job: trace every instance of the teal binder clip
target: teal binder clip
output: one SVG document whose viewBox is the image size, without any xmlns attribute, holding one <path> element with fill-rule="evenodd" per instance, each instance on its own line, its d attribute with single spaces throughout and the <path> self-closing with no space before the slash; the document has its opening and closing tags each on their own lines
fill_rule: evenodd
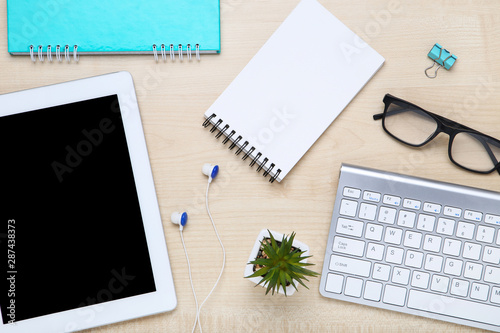
<svg viewBox="0 0 500 333">
<path fill-rule="evenodd" d="M 436 43 L 431 49 L 428 54 L 428 57 L 432 59 L 435 62 L 425 70 L 425 75 L 429 78 L 435 78 L 439 69 L 443 66 L 447 71 L 452 67 L 457 59 L 457 56 L 453 55 L 447 50 L 442 48 L 441 44 Z M 427 71 L 435 66 L 436 64 L 437 66 L 433 76 L 429 76 Z"/>
</svg>

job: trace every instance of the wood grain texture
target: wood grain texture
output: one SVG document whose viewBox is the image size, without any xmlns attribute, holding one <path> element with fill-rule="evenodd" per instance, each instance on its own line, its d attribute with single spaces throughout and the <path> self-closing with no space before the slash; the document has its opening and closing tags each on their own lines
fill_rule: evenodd
<svg viewBox="0 0 500 333">
<path fill-rule="evenodd" d="M 222 53 L 203 56 L 200 62 L 155 63 L 152 56 L 82 56 L 79 63 L 32 63 L 28 56 L 10 56 L 7 51 L 6 0 L 0 1 L 0 94 L 9 92 L 122 70 L 130 71 L 134 79 L 151 161 L 179 303 L 175 311 L 85 331 L 98 333 L 189 332 L 195 317 L 195 306 L 189 283 L 186 263 L 177 228 L 170 223 L 171 211 L 187 210 L 191 218 L 184 234 L 193 270 L 194 285 L 201 300 L 208 294 L 219 273 L 222 254 L 203 204 L 207 178 L 200 171 L 204 162 L 219 163 L 221 171 L 210 192 L 211 210 L 227 252 L 226 268 L 220 284 L 204 307 L 201 316 L 204 332 L 253 332 L 264 328 L 273 332 L 480 332 L 475 329 L 423 318 L 322 298 L 318 292 L 319 278 L 311 279 L 309 290 L 302 288 L 292 297 L 264 296 L 264 289 L 254 286 L 243 278 L 244 267 L 255 238 L 261 229 L 268 228 L 284 233 L 297 232 L 297 238 L 310 246 L 316 271 L 321 271 L 340 166 L 343 162 L 500 191 L 499 174 L 481 175 L 466 172 L 454 166 L 447 158 L 447 139 L 443 134 L 432 144 L 419 150 L 401 145 L 387 136 L 372 115 L 383 111 L 382 99 L 385 93 L 392 94 L 496 137 L 500 137 L 500 38 L 500 2 L 493 0 L 471 1 L 467 0 L 417 1 L 375 0 L 356 1 L 320 0 L 322 4 L 386 58 L 386 63 L 281 183 L 271 184 L 231 153 L 201 126 L 204 112 L 224 90 L 297 4 L 299 0 L 221 0 Z M 451 71 L 441 69 L 434 81 L 425 77 L 423 70 L 431 64 L 426 54 L 436 41 L 459 57 Z M 322 53 L 319 45 L 303 45 L 311 50 L 309 61 L 329 55 Z"/>
</svg>

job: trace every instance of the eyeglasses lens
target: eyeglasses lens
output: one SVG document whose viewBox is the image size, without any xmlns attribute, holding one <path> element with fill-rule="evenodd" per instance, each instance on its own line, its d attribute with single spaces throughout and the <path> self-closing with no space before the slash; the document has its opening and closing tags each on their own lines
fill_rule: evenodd
<svg viewBox="0 0 500 333">
<path fill-rule="evenodd" d="M 466 132 L 460 132 L 453 139 L 451 150 L 451 156 L 454 161 L 465 168 L 481 172 L 488 172 L 494 169 L 500 158 L 500 144 L 496 141 L 494 141 L 487 137 L 479 134 Z"/>
<path fill-rule="evenodd" d="M 399 104 L 391 103 L 386 111 L 384 121 L 384 125 L 387 131 L 400 140 L 411 145 L 420 145 L 424 143 L 436 132 L 438 125 L 436 121 L 430 116 L 424 112 L 410 105 L 403 103 Z"/>
</svg>

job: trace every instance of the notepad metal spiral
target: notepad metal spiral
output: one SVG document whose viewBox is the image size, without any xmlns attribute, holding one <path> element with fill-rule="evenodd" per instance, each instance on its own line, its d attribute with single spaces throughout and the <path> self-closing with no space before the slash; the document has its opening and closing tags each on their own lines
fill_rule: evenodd
<svg viewBox="0 0 500 333">
<path fill-rule="evenodd" d="M 238 135 L 235 140 L 233 138 L 236 134 L 236 130 L 232 130 L 228 133 L 230 126 L 229 124 L 223 124 L 223 119 L 214 120 L 218 117 L 216 114 L 212 114 L 203 122 L 202 127 L 207 128 L 212 122 L 213 124 L 210 133 L 214 133 L 219 128 L 219 132 L 214 136 L 218 140 L 222 135 L 226 136 L 222 142 L 225 145 L 230 139 L 232 142 L 228 149 L 233 150 L 237 145 L 238 148 L 234 155 L 240 155 L 243 151 L 244 153 L 242 160 L 245 160 L 254 153 L 256 153 L 249 165 L 251 167 L 258 163 L 256 171 L 259 172 L 264 169 L 263 177 L 268 177 L 277 165 L 273 163 L 266 157 L 259 162 L 259 159 L 263 156 L 261 152 L 256 152 L 256 148 L 252 145 L 250 149 L 246 148 L 251 144 L 247 141 L 245 141 L 241 144 L 238 143 L 242 140 L 242 135 Z M 281 169 L 277 169 L 273 176 L 270 177 L 269 182 L 272 183 L 276 180 L 281 172 Z M 265 166 L 269 162 L 269 166 Z"/>
<path fill-rule="evenodd" d="M 160 54 L 163 61 L 167 61 L 167 47 L 165 44 L 161 44 L 160 49 Z M 192 55 L 192 49 L 191 44 L 187 44 L 185 53 L 188 61 L 191 61 Z M 170 44 L 169 47 L 168 53 L 170 57 L 170 60 L 175 61 L 175 55 L 174 44 Z M 153 44 L 152 47 L 153 51 L 153 55 L 156 62 L 158 62 L 159 58 L 158 53 L 158 48 L 156 44 Z M 178 48 L 177 52 L 180 60 L 183 61 L 183 55 L 184 53 L 182 44 L 178 44 Z M 195 56 L 198 61 L 200 60 L 200 45 L 195 43 Z"/>
<path fill-rule="evenodd" d="M 60 45 L 46 45 L 46 52 L 43 45 L 29 45 L 29 54 L 32 61 L 35 62 L 37 61 L 44 62 L 46 58 L 49 62 L 53 62 L 53 53 L 55 53 L 55 58 L 58 62 L 62 62 L 63 58 L 62 52 L 64 54 L 64 59 L 68 62 L 70 62 L 72 57 L 75 63 L 79 61 L 78 45 L 74 45 L 71 52 L 70 47 L 68 44 L 63 47 Z M 191 44 L 187 44 L 184 51 L 183 45 L 179 43 L 176 52 L 173 44 L 169 44 L 169 48 L 167 52 L 167 47 L 165 44 L 161 44 L 160 51 L 155 43 L 152 46 L 152 52 L 155 60 L 157 63 L 159 59 L 158 52 L 159 52 L 164 62 L 167 60 L 167 53 L 172 61 L 174 61 L 177 55 L 182 62 L 185 54 L 188 61 L 191 61 L 193 52 Z M 200 61 L 200 44 L 195 44 L 194 51 L 196 60 Z M 137 53 L 151 54 L 151 51 L 146 51 Z M 55 48 L 55 52 L 53 52 L 53 48 Z M 123 53 L 127 54 L 129 53 L 125 52 Z"/>
<path fill-rule="evenodd" d="M 45 54 L 43 50 L 43 44 L 36 47 L 37 50 L 35 54 L 35 45 L 30 45 L 29 49 L 30 57 L 33 62 L 39 61 L 43 63 L 46 57 L 49 62 L 53 62 L 52 52 L 53 45 L 47 45 L 47 49 Z M 70 45 L 65 45 L 63 50 L 64 54 L 64 57 L 67 62 L 70 62 L 72 57 L 75 62 L 79 62 L 78 45 L 73 45 L 73 51 L 70 51 Z M 55 45 L 55 54 L 57 62 L 62 62 L 61 45 Z"/>
</svg>

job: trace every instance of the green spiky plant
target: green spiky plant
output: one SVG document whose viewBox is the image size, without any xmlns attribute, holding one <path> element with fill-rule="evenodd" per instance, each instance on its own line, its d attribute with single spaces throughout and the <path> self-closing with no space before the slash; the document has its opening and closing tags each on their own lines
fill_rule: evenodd
<svg viewBox="0 0 500 333">
<path fill-rule="evenodd" d="M 292 246 L 296 233 L 294 232 L 288 237 L 284 235 L 280 243 L 276 241 L 271 232 L 268 231 L 271 238 L 265 238 L 261 243 L 260 251 L 262 255 L 249 263 L 254 265 L 255 272 L 245 278 L 262 277 L 257 285 L 263 284 L 265 288 L 267 285 L 266 296 L 271 290 L 273 295 L 275 291 L 279 291 L 280 287 L 282 288 L 286 297 L 286 286 L 291 284 L 297 291 L 297 287 L 294 281 L 298 282 L 306 288 L 309 289 L 303 281 L 309 281 L 306 276 L 314 277 L 320 274 L 305 268 L 305 266 L 311 266 L 315 264 L 301 262 L 312 256 L 303 256 L 304 252 Z"/>
</svg>

